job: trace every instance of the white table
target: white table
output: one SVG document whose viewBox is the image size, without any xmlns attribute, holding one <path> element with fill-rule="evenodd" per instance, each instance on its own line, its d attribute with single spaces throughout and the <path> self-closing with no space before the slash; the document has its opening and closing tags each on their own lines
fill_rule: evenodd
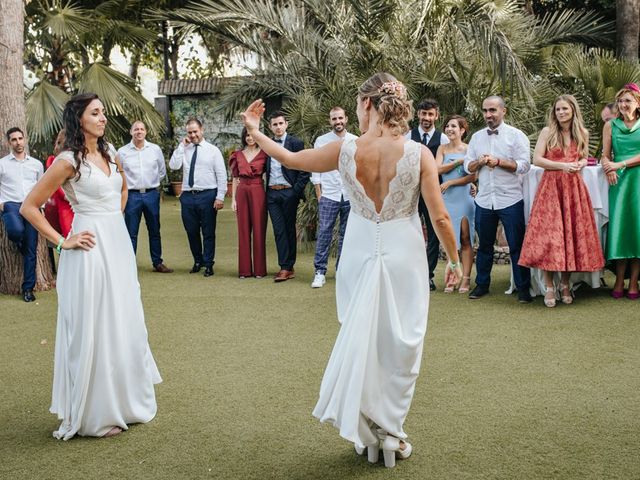
<svg viewBox="0 0 640 480">
<path fill-rule="evenodd" d="M 608 195 L 609 185 L 602 166 L 585 166 L 579 174 L 583 176 L 584 181 L 591 198 L 595 222 L 599 232 L 602 249 L 606 244 L 606 234 L 609 215 Z M 532 165 L 530 171 L 522 177 L 524 201 L 525 222 L 528 224 L 531 210 L 539 183 L 544 172 L 544 168 Z M 604 270 L 595 272 L 579 272 L 571 274 L 570 281 L 571 286 L 580 282 L 585 282 L 593 288 L 597 288 L 601 286 L 600 278 L 604 276 Z M 543 271 L 531 268 L 531 295 L 537 295 L 545 294 L 545 285 Z M 510 289 L 505 293 L 511 293 L 516 289 L 512 272 Z M 560 275 L 556 274 L 556 283 L 559 283 Z"/>
</svg>

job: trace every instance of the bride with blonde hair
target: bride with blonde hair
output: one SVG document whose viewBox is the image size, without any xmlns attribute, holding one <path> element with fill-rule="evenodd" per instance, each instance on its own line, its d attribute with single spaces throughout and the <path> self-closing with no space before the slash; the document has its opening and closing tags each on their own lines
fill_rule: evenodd
<svg viewBox="0 0 640 480">
<path fill-rule="evenodd" d="M 396 458 L 407 458 L 413 450 L 402 427 L 412 400 L 421 361 L 423 341 L 427 325 L 429 293 L 425 244 L 417 209 L 419 194 L 424 198 L 437 234 L 449 257 L 444 280 L 449 285 L 458 284 L 462 276 L 453 229 L 441 195 L 433 156 L 424 145 L 404 139 L 413 110 L 402 83 L 388 73 L 376 73 L 360 86 L 357 99 L 357 114 L 362 137 L 334 142 L 318 149 L 289 152 L 260 132 L 259 127 L 265 104 L 260 100 L 254 101 L 242 115 L 244 125 L 266 153 L 277 158 L 288 168 L 317 172 L 339 170 L 351 201 L 351 213 L 347 224 L 336 284 L 337 314 L 341 327 L 321 384 L 319 399 L 313 413 L 321 421 L 333 424 L 344 438 L 354 443 L 357 453 L 363 453 L 366 446 L 369 462 L 376 463 L 382 448 L 386 467 L 394 467 Z"/>
</svg>

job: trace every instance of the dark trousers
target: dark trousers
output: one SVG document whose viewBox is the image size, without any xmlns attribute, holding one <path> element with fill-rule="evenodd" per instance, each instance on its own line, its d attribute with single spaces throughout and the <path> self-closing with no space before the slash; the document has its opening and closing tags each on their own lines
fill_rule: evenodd
<svg viewBox="0 0 640 480">
<path fill-rule="evenodd" d="M 188 239 L 191 252 L 195 263 L 209 267 L 213 266 L 215 254 L 215 236 L 217 212 L 214 207 L 214 203 L 217 193 L 217 189 L 211 189 L 198 192 L 183 191 L 180 197 L 182 221 L 187 234 Z"/>
<path fill-rule="evenodd" d="M 274 190 L 267 188 L 267 208 L 272 223 L 276 244 L 279 265 L 282 270 L 293 270 L 296 260 L 297 247 L 296 226 L 296 217 L 298 204 L 300 199 L 291 188 L 280 190 Z"/>
<path fill-rule="evenodd" d="M 321 196 L 318 205 L 318 227 L 315 256 L 314 259 L 314 266 L 317 273 L 326 274 L 330 248 L 333 238 L 333 234 L 334 226 L 339 214 L 340 218 L 337 253 L 336 268 L 339 262 L 343 240 L 350 209 L 350 203 L 342 198 L 338 202 Z"/>
<path fill-rule="evenodd" d="M 432 225 L 427 208 L 421 195 L 420 197 L 418 207 L 420 217 L 421 216 L 426 227 L 427 235 L 427 256 L 429 271 L 429 278 L 432 279 L 438 262 L 440 245 L 439 240 Z"/>
<path fill-rule="evenodd" d="M 142 193 L 134 191 L 128 191 L 128 198 L 124 213 L 125 221 L 133 246 L 134 252 L 137 252 L 137 241 L 140 223 L 143 214 L 148 232 L 151 258 L 153 267 L 163 262 L 160 229 L 160 193 L 156 188 Z"/>
<path fill-rule="evenodd" d="M 491 280 L 490 275 L 493 264 L 495 243 L 498 223 L 499 220 L 503 225 L 510 252 L 511 261 L 515 284 L 519 291 L 528 291 L 530 284 L 530 272 L 528 268 L 519 266 L 518 263 L 525 232 L 524 203 L 522 200 L 506 208 L 493 210 L 482 208 L 476 204 L 475 217 L 475 224 L 479 239 L 479 245 L 476 260 L 476 269 L 477 273 L 476 280 L 477 285 L 488 288 Z"/>
<path fill-rule="evenodd" d="M 23 257 L 23 265 L 24 273 L 23 277 L 22 290 L 33 290 L 36 283 L 36 270 L 38 231 L 20 215 L 19 210 L 22 203 L 14 202 L 6 202 L 3 209 L 2 218 L 8 238 L 16 244 Z"/>
<path fill-rule="evenodd" d="M 263 276 L 267 275 L 266 262 L 266 249 L 265 245 L 266 229 L 266 197 L 262 178 L 246 180 L 241 179 L 236 192 L 238 236 L 239 247 L 238 252 L 239 276 Z"/>
</svg>

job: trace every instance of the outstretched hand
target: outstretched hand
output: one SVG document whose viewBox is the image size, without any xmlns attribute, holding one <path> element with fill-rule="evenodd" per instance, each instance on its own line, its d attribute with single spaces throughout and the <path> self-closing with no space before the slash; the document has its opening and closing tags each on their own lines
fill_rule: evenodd
<svg viewBox="0 0 640 480">
<path fill-rule="evenodd" d="M 242 121 L 248 132 L 250 132 L 259 129 L 260 125 L 260 121 L 263 115 L 265 110 L 265 106 L 262 100 L 258 99 L 251 104 L 241 115 Z"/>
</svg>

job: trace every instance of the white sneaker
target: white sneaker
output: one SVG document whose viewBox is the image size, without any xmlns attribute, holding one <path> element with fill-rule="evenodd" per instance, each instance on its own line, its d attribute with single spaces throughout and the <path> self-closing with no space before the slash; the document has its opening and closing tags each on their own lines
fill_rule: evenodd
<svg viewBox="0 0 640 480">
<path fill-rule="evenodd" d="M 313 281 L 311 285 L 311 288 L 320 288 L 324 286 L 326 282 L 325 275 L 320 273 L 316 273 Z"/>
</svg>

